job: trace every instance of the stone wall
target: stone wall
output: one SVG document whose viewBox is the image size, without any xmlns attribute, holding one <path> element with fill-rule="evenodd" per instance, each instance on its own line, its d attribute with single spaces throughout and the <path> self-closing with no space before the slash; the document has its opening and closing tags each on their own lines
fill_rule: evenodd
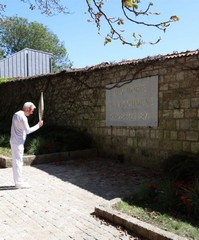
<svg viewBox="0 0 199 240">
<path fill-rule="evenodd" d="M 65 71 L 58 73 L 24 79 L 18 79 L 14 81 L 0 85 L 0 116 L 1 126 L 5 121 L 10 124 L 12 113 L 20 108 L 25 101 L 33 101 L 36 105 L 39 100 L 40 92 L 44 91 L 45 111 L 44 124 L 56 125 L 73 126 L 84 129 L 92 135 L 100 155 L 112 157 L 112 156 L 121 161 L 131 162 L 137 165 L 143 165 L 149 167 L 158 166 L 164 158 L 177 153 L 199 153 L 199 51 L 189 52 L 143 59 L 136 61 L 128 61 L 115 64 L 103 64 L 89 68 L 72 70 L 67 72 Z M 144 127 L 130 126 L 106 126 L 106 86 L 110 84 L 115 84 L 115 88 L 121 82 L 129 83 L 135 80 L 145 78 L 158 75 L 158 126 L 154 127 L 148 126 Z M 31 121 L 37 121 L 37 114 Z"/>
</svg>

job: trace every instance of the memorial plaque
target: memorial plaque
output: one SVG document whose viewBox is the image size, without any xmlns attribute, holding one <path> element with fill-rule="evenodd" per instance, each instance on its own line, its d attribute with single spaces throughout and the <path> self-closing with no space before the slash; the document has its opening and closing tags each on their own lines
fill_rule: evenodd
<svg viewBox="0 0 199 240">
<path fill-rule="evenodd" d="M 131 81 L 133 82 L 122 82 L 118 84 L 111 84 L 106 86 L 107 90 L 106 91 L 106 126 L 129 126 L 154 127 L 158 127 L 158 76 L 148 77 Z"/>
</svg>

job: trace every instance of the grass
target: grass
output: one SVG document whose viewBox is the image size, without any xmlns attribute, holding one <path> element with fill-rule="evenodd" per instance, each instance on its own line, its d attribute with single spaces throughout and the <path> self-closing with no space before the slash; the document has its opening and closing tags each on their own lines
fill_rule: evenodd
<svg viewBox="0 0 199 240">
<path fill-rule="evenodd" d="M 167 231 L 172 232 L 180 236 L 188 238 L 188 239 L 197 240 L 199 239 L 199 229 L 198 224 L 197 222 L 193 222 L 191 223 L 187 220 L 178 218 L 166 213 L 162 213 L 158 211 L 152 209 L 148 206 L 145 204 L 140 204 L 126 201 L 121 201 L 112 207 L 122 212 L 138 219 L 145 222 L 149 223 L 162 229 Z"/>
<path fill-rule="evenodd" d="M 9 140 L 9 134 L 6 134 L 4 133 L 0 135 L 0 155 L 3 155 L 9 157 L 11 156 L 11 152 Z"/>
<path fill-rule="evenodd" d="M 0 147 L 0 155 L 1 155 L 9 157 L 11 156 L 11 149 L 6 147 Z"/>
</svg>

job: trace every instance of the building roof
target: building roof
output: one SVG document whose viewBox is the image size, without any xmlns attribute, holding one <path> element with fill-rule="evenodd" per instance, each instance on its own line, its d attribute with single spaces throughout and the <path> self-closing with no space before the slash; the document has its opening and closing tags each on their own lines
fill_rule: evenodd
<svg viewBox="0 0 199 240">
<path fill-rule="evenodd" d="M 128 60 L 115 63 L 107 62 L 103 62 L 97 65 L 92 66 L 83 68 L 76 68 L 70 70 L 74 71 L 78 71 L 91 70 L 104 68 L 112 66 L 120 65 L 135 64 L 156 60 L 160 60 L 162 61 L 168 59 L 172 59 L 186 57 L 188 56 L 199 55 L 199 49 L 198 49 L 191 51 L 187 51 L 178 53 L 177 51 L 170 54 L 164 55 L 158 55 L 147 57 L 140 59 Z"/>
<path fill-rule="evenodd" d="M 5 58 L 0 59 L 0 61 L 4 61 L 6 59 L 13 57 L 15 55 L 17 55 L 22 52 L 28 52 L 26 51 L 31 52 L 29 51 L 34 52 L 43 53 L 44 54 L 53 56 L 52 55 L 54 54 L 47 52 L 46 52 L 39 50 L 32 49 L 28 48 L 25 48 L 13 54 L 8 56 Z"/>
</svg>

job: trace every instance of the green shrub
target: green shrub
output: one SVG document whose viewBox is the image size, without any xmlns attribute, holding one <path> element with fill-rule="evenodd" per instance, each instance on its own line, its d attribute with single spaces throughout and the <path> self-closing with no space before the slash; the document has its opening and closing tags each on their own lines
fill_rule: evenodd
<svg viewBox="0 0 199 240">
<path fill-rule="evenodd" d="M 130 204 L 135 203 L 138 205 L 143 204 L 148 208 L 153 209 L 156 211 L 165 212 L 170 214 L 171 213 L 175 215 L 184 215 L 190 217 L 190 216 L 194 219 L 199 219 L 199 181 L 197 180 L 191 183 L 184 181 L 175 181 L 167 178 L 163 178 L 152 182 L 150 181 L 144 183 L 139 186 L 137 192 L 130 198 L 126 201 Z"/>
<path fill-rule="evenodd" d="M 4 135 L 0 135 L 0 146 L 2 147 L 6 147 L 4 148 L 10 147 L 10 143 L 9 142 L 10 136 L 7 134 L 2 134 Z"/>
<path fill-rule="evenodd" d="M 25 152 L 28 154 L 43 154 L 57 152 L 62 152 L 67 151 L 78 150 L 82 149 L 89 148 L 92 146 L 92 138 L 86 132 L 80 131 L 80 130 L 67 127 L 55 126 L 44 126 L 38 131 L 28 136 L 25 146 Z"/>
<path fill-rule="evenodd" d="M 29 141 L 27 146 L 25 150 L 26 153 L 29 154 L 37 155 L 38 154 L 43 153 L 44 144 L 45 140 L 41 137 L 37 137 L 37 138 L 32 139 Z"/>
<path fill-rule="evenodd" d="M 190 207 L 190 210 L 188 209 L 189 214 L 193 214 L 193 216 L 199 216 L 199 180 L 196 180 L 194 186 L 193 184 L 193 188 L 188 193 L 188 199 L 190 199 L 190 203 L 188 207 Z"/>
<path fill-rule="evenodd" d="M 25 149 L 24 150 L 25 154 L 34 154 L 34 155 L 50 153 L 59 152 L 78 150 L 84 149 L 92 147 L 92 143 L 93 143 L 91 136 L 85 132 L 77 129 L 67 127 L 51 126 L 45 126 L 40 129 L 40 130 L 28 135 L 25 144 Z M 9 140 L 10 136 L 9 134 L 5 133 L 3 133 L 0 137 L 0 147 L 10 148 Z"/>
<path fill-rule="evenodd" d="M 172 181 L 168 179 L 163 179 L 165 180 L 160 181 L 158 187 L 159 188 L 158 191 L 157 201 L 160 209 L 164 211 L 166 210 L 167 211 L 171 210 L 174 207 L 172 206 L 177 206 L 177 202 L 176 191 L 174 187 L 173 188 L 173 183 Z"/>
<path fill-rule="evenodd" d="M 199 179 L 199 154 L 178 154 L 180 155 L 175 155 L 168 158 L 163 161 L 162 168 L 163 174 L 167 177 L 174 180 L 192 181 L 192 183 L 195 179 Z"/>
<path fill-rule="evenodd" d="M 199 213 L 199 154 L 179 154 L 170 157 L 165 160 L 162 165 L 162 177 L 154 181 L 150 180 L 139 186 L 139 190 L 136 195 L 133 196 L 134 201 L 136 201 L 139 205 L 139 201 L 144 202 L 148 208 L 152 208 L 158 211 L 166 211 L 164 212 L 179 214 L 198 219 Z"/>
<path fill-rule="evenodd" d="M 136 193 L 133 197 L 134 201 L 136 201 L 139 205 L 139 202 L 142 202 L 146 204 L 151 207 L 157 208 L 157 205 L 159 211 L 165 211 L 171 210 L 172 206 L 176 205 L 177 200 L 176 199 L 176 195 L 175 190 L 172 183 L 169 179 L 162 179 L 164 180 L 148 181 L 147 182 L 140 184 L 140 185 Z"/>
<path fill-rule="evenodd" d="M 150 182 L 146 181 L 140 184 L 138 189 L 134 196 L 134 200 L 138 201 L 139 203 L 139 201 L 148 203 L 149 202 L 153 199 L 154 201 L 157 197 L 157 191 L 158 191 L 156 182 Z"/>
<path fill-rule="evenodd" d="M 11 78 L 0 78 L 0 84 L 3 83 L 7 82 L 11 80 Z"/>
</svg>

